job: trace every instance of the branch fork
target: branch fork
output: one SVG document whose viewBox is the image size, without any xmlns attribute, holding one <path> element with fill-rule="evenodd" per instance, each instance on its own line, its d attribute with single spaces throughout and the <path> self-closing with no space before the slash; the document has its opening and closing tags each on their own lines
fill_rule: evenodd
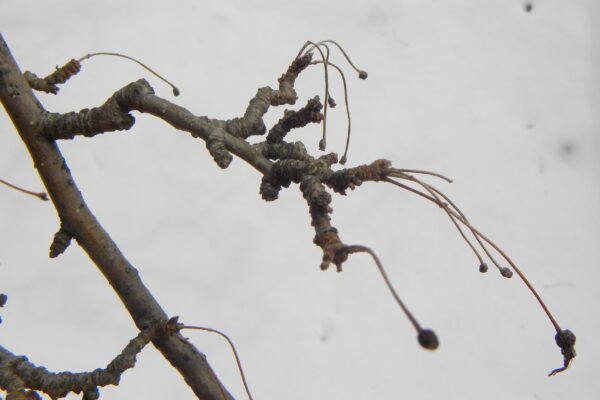
<svg viewBox="0 0 600 400">
<path fill-rule="evenodd" d="M 51 245 L 50 256 L 55 257 L 64 252 L 72 237 L 85 250 L 113 287 L 130 313 L 141 332 L 106 369 L 80 374 L 65 373 L 53 374 L 0 347 L 0 387 L 7 389 L 11 396 L 34 396 L 31 391 L 41 390 L 56 398 L 70 392 L 83 392 L 85 400 L 98 399 L 98 386 L 118 383 L 121 373 L 135 364 L 135 356 L 150 340 L 180 372 L 199 398 L 206 400 L 233 399 L 219 381 L 201 353 L 179 334 L 182 329 L 197 329 L 218 332 L 210 328 L 183 326 L 175 317 L 170 320 L 140 279 L 138 271 L 129 263 L 87 207 L 59 150 L 57 142 L 78 136 L 89 137 L 104 133 L 131 129 L 135 122 L 132 111 L 148 113 L 205 142 L 208 152 L 220 168 L 226 169 L 236 156 L 261 173 L 260 194 L 265 201 L 275 201 L 282 189 L 297 184 L 308 206 L 311 224 L 315 231 L 314 242 L 322 251 L 321 270 L 327 270 L 333 264 L 339 273 L 351 254 L 364 253 L 371 256 L 392 295 L 416 330 L 419 345 L 432 351 L 440 345 L 433 330 L 423 328 L 400 299 L 375 252 L 364 245 L 344 245 L 331 221 L 332 192 L 344 195 L 366 182 L 389 183 L 418 195 L 438 206 L 445 212 L 478 259 L 480 272 L 486 272 L 488 267 L 480 251 L 508 278 L 515 272 L 532 292 L 548 316 L 556 331 L 555 338 L 563 356 L 564 366 L 552 371 L 550 375 L 566 370 L 575 356 L 575 334 L 560 327 L 528 280 L 501 248 L 475 228 L 458 207 L 441 191 L 415 175 L 429 175 L 451 182 L 447 177 L 427 171 L 394 168 L 389 160 L 376 160 L 370 164 L 335 170 L 334 165 L 346 163 L 351 125 L 345 76 L 341 68 L 330 62 L 330 45 L 339 49 L 350 66 L 355 69 L 360 79 L 365 79 L 368 74 L 354 65 L 344 50 L 335 41 L 307 42 L 287 69 L 279 78 L 277 88 L 261 87 L 250 101 L 243 115 L 229 120 L 218 120 L 196 115 L 184 108 L 156 95 L 152 87 L 143 78 L 116 91 L 102 106 L 64 114 L 45 111 L 30 89 L 57 94 L 58 86 L 80 71 L 82 61 L 97 55 L 114 55 L 135 61 L 152 73 L 157 74 L 136 59 L 116 53 L 93 53 L 69 62 L 43 79 L 30 72 L 22 74 L 0 35 L 0 97 L 29 151 L 59 215 L 61 226 Z M 331 152 L 317 157 L 310 155 L 302 143 L 286 141 L 292 130 L 314 123 L 321 123 L 324 131 L 318 147 L 324 151 L 326 147 L 326 128 L 328 109 L 336 106 L 329 89 L 328 73 L 330 66 L 342 75 L 348 124 L 346 147 L 338 163 L 338 154 Z M 271 107 L 295 104 L 298 98 L 295 88 L 296 79 L 309 66 L 323 64 L 325 83 L 323 102 L 316 95 L 298 110 L 285 110 L 277 123 L 268 130 L 263 118 Z M 503 267 L 492 255 L 492 248 L 510 267 Z M 263 136 L 264 140 L 252 145 L 246 140 L 252 136 Z M 480 249 L 470 241 L 466 233 L 470 232 Z M 175 96 L 180 92 L 175 86 L 158 76 L 172 86 Z M 313 54 L 318 54 L 321 58 L 313 61 Z"/>
</svg>

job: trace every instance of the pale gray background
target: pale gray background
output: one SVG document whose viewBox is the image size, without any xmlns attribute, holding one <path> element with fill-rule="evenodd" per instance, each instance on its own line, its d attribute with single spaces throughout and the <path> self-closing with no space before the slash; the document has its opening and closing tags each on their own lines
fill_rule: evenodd
<svg viewBox="0 0 600 400">
<path fill-rule="evenodd" d="M 348 164 L 355 165 L 386 157 L 399 167 L 432 169 L 455 178 L 455 184 L 439 183 L 479 228 L 497 241 L 527 273 L 562 324 L 578 333 L 578 356 L 569 372 L 549 379 L 545 374 L 562 363 L 551 326 L 521 282 L 477 273 L 477 263 L 442 212 L 413 195 L 382 184 L 367 184 L 345 198 L 335 197 L 333 220 L 345 242 L 370 245 L 379 253 L 399 291 L 424 325 L 437 329 L 442 345 L 435 354 L 419 349 L 412 328 L 398 310 L 367 256 L 353 256 L 343 274 L 319 271 L 320 251 L 313 243 L 307 207 L 296 186 L 284 191 L 276 203 L 265 203 L 258 195 L 259 175 L 238 159 L 224 172 L 211 161 L 204 144 L 152 117 L 138 114 L 133 130 L 59 144 L 89 205 L 167 311 L 186 322 L 225 330 L 237 344 L 255 399 L 593 399 L 600 393 L 598 328 L 600 208 L 599 71 L 599 2 L 538 0 L 527 14 L 522 1 L 504 0 L 468 1 L 219 1 L 0 1 L 0 28 L 22 68 L 45 74 L 72 58 L 96 51 L 116 51 L 137 57 L 176 82 L 183 94 L 174 100 L 198 114 L 221 118 L 238 117 L 259 86 L 273 85 L 306 40 L 337 39 L 370 75 L 363 83 L 347 68 L 354 132 Z M 55 261 L 47 258 L 48 245 L 59 224 L 54 209 L 49 205 L 0 186 L 0 291 L 9 295 L 8 305 L 1 310 L 0 343 L 53 370 L 89 370 L 107 364 L 137 332 L 112 290 L 76 245 Z M 48 110 L 65 112 L 102 104 L 117 88 L 144 76 L 160 95 L 172 99 L 170 89 L 134 64 L 114 57 L 88 60 L 58 96 L 38 95 Z M 102 389 L 102 399 L 166 398 L 191 399 L 193 394 L 158 352 L 148 346 L 135 369 L 124 374 L 120 387 Z M 0 177 L 39 190 L 42 185 L 6 114 L 0 114 Z M 223 339 L 204 333 L 188 332 L 238 399 L 245 398 L 232 355 Z M 322 70 L 314 67 L 298 79 L 299 105 L 322 90 Z M 329 114 L 330 150 L 342 151 L 346 126 L 342 107 Z M 292 134 L 317 155 L 319 125 Z M 333 77 L 332 93 L 341 105 L 342 93 L 339 78 Z M 277 121 L 283 109 L 273 109 L 267 121 Z"/>
</svg>

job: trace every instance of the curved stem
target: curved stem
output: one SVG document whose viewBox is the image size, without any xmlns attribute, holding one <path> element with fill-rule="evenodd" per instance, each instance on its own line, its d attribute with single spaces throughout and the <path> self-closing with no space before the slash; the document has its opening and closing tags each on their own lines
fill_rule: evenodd
<svg viewBox="0 0 600 400">
<path fill-rule="evenodd" d="M 544 311 L 557 332 L 561 331 L 560 325 L 557 322 L 533 286 L 523 273 L 503 250 L 490 239 L 470 224 L 470 223 L 461 213 L 451 209 L 445 204 L 440 201 L 433 193 L 433 187 L 409 175 L 408 175 L 400 177 L 413 181 L 421 185 L 433 195 L 429 196 L 405 185 L 399 183 L 389 178 L 385 178 L 384 180 L 417 194 L 431 201 L 445 210 L 450 216 L 455 218 L 465 226 L 471 230 L 473 234 L 485 241 L 505 259 L 534 296 Z"/>
<path fill-rule="evenodd" d="M 329 62 L 329 65 L 335 68 L 339 73 L 341 77 L 343 85 L 344 95 L 344 100 L 347 118 L 348 123 L 347 130 L 347 135 L 344 153 L 343 154 L 340 160 L 340 164 L 344 165 L 347 160 L 347 156 L 351 134 L 351 116 L 349 108 L 348 92 L 346 79 L 344 74 L 340 67 L 333 63 Z M 314 64 L 322 63 L 322 61 L 315 61 Z"/>
<path fill-rule="evenodd" d="M 112 52 L 98 52 L 92 53 L 87 54 L 79 59 L 77 60 L 80 62 L 95 56 L 112 56 L 124 58 L 134 62 L 138 64 L 170 86 L 172 88 L 174 96 L 178 96 L 180 94 L 180 90 L 172 83 L 152 69 L 143 63 L 136 59 L 132 57 L 123 54 Z"/>
<path fill-rule="evenodd" d="M 365 246 L 359 245 L 350 245 L 346 247 L 349 254 L 354 253 L 361 252 L 366 253 L 370 255 L 374 261 L 385 283 L 395 300 L 411 323 L 417 332 L 421 331 L 422 329 L 420 325 L 416 319 L 400 298 L 393 286 L 381 262 L 376 254 L 369 248 Z"/>
<path fill-rule="evenodd" d="M 248 397 L 251 400 L 253 400 L 250 391 L 242 366 L 241 361 L 235 346 L 228 336 L 224 333 L 218 330 L 211 328 L 207 327 L 195 326 L 190 326 L 184 325 L 178 327 L 179 330 L 184 329 L 200 330 L 218 334 L 225 339 L 228 343 L 233 352 L 240 375 Z"/>
<path fill-rule="evenodd" d="M 415 173 L 429 175 L 437 177 L 444 180 L 449 183 L 453 183 L 452 179 L 448 178 L 445 176 L 441 174 L 434 172 L 425 170 L 411 169 L 393 169 L 393 171 L 397 171 L 401 173 Z"/>
<path fill-rule="evenodd" d="M 320 53 L 324 68 L 325 92 L 324 96 L 323 109 L 323 129 L 322 138 L 319 144 L 319 150 L 325 150 L 326 146 L 326 134 L 327 114 L 329 102 L 329 82 L 328 73 L 329 57 L 330 51 L 328 46 L 323 44 L 317 44 L 311 41 L 307 41 L 296 58 L 300 57 L 305 50 L 309 52 L 315 49 Z M 320 47 L 322 46 L 326 49 L 326 53 L 324 54 Z M 307 49 L 309 45 L 314 47 Z"/>
<path fill-rule="evenodd" d="M 339 45 L 336 41 L 328 39 L 329 40 L 324 40 L 319 42 L 319 44 L 327 43 L 331 43 L 335 45 L 340 51 L 346 59 L 347 61 L 354 70 L 359 73 L 359 78 L 364 79 L 368 78 L 367 77 L 367 73 L 363 70 L 361 70 L 357 67 L 355 65 L 351 60 L 350 58 L 341 45 Z"/>
</svg>

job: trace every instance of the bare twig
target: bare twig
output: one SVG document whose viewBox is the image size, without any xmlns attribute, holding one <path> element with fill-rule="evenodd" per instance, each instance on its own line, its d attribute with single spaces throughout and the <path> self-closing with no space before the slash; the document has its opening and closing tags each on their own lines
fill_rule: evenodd
<svg viewBox="0 0 600 400">
<path fill-rule="evenodd" d="M 21 192 L 38 198 L 44 201 L 48 201 L 49 200 L 48 195 L 44 192 L 35 192 L 24 189 L 8 182 L 2 179 L 0 179 L 0 183 L 1 183 L 11 188 Z"/>
<path fill-rule="evenodd" d="M 208 327 L 194 326 L 187 325 L 181 324 L 177 324 L 177 330 L 179 331 L 185 329 L 195 330 L 199 330 L 218 334 L 226 340 L 232 350 L 237 366 L 239 372 L 247 395 L 249 400 L 253 400 L 242 366 L 240 358 L 235 346 L 231 339 L 224 333 L 216 329 Z"/>
<path fill-rule="evenodd" d="M 141 331 L 134 339 L 132 339 L 120 354 L 115 357 L 104 370 L 99 368 L 90 372 L 75 373 L 65 372 L 56 373 L 50 372 L 45 368 L 32 364 L 25 356 L 16 356 L 0 345 L 0 389 L 7 391 L 9 396 L 14 392 L 26 389 L 41 391 L 47 394 L 52 398 L 59 398 L 64 397 L 69 393 L 78 393 L 82 392 L 97 393 L 99 387 L 118 384 L 123 373 L 134 366 L 136 362 L 136 357 L 147 344 L 158 335 L 162 334 L 163 330 L 162 325 Z"/>
</svg>

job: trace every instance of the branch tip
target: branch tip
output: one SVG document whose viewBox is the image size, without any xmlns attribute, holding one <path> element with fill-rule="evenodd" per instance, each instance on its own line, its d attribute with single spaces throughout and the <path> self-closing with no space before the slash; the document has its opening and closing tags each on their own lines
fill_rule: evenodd
<svg viewBox="0 0 600 400">
<path fill-rule="evenodd" d="M 325 151 L 326 147 L 326 139 L 324 138 L 319 141 L 319 148 L 321 151 Z"/>
<path fill-rule="evenodd" d="M 347 86 L 345 76 L 341 68 L 329 61 L 330 50 L 327 44 L 330 43 L 336 46 L 341 52 L 351 67 L 358 72 L 359 79 L 367 79 L 367 72 L 359 69 L 354 65 L 350 58 L 341 45 L 333 40 L 324 40 L 316 43 L 309 41 L 306 42 L 299 52 L 299 56 L 306 50 L 308 54 L 315 49 L 321 54 L 321 60 L 312 62 L 314 64 L 323 63 L 325 75 L 325 95 L 326 105 L 324 110 L 323 133 L 323 142 L 319 144 L 319 149 L 324 151 L 326 135 L 327 111 L 327 106 L 335 108 L 335 101 L 330 97 L 329 89 L 328 66 L 334 67 L 340 74 L 343 83 L 345 104 L 348 122 L 348 129 L 345 150 L 342 159 L 346 158 L 349 146 L 351 127 L 351 120 L 349 107 Z M 321 45 L 325 50 L 325 55 L 321 49 Z"/>
<path fill-rule="evenodd" d="M 18 191 L 38 198 L 43 201 L 48 201 L 49 199 L 47 193 L 43 192 L 35 192 L 28 190 L 22 188 L 13 184 L 2 179 L 0 179 L 0 183 L 1 183 L 13 189 Z"/>
<path fill-rule="evenodd" d="M 501 275 L 506 278 L 510 278 L 513 276 L 513 272 L 507 267 L 504 267 L 500 269 L 500 271 Z"/>
<path fill-rule="evenodd" d="M 437 174 L 415 170 L 405 170 L 390 168 L 386 171 L 384 180 L 397 186 L 414 193 L 430 201 L 443 209 L 480 260 L 480 272 L 487 272 L 487 266 L 482 260 L 481 256 L 467 238 L 459 227 L 459 223 L 469 229 L 485 253 L 497 268 L 503 277 L 508 278 L 512 277 L 514 271 L 534 296 L 539 304 L 558 333 L 556 337 L 557 344 L 561 349 L 565 361 L 563 367 L 552 371 L 550 375 L 554 375 L 567 369 L 575 355 L 574 345 L 576 337 L 569 331 L 562 331 L 559 325 L 539 294 L 522 272 L 506 253 L 493 241 L 476 229 L 457 206 L 443 193 L 434 187 L 409 174 L 408 172 L 419 173 L 424 173 L 437 176 L 444 179 L 444 177 Z M 511 267 L 500 267 L 487 248 L 486 244 L 492 247 Z M 416 189 L 391 179 L 391 177 L 401 179 L 418 184 L 425 192 Z"/>
<path fill-rule="evenodd" d="M 72 59 L 61 67 L 57 66 L 54 72 L 44 78 L 40 78 L 35 74 L 27 70 L 23 75 L 32 89 L 52 94 L 56 94 L 60 91 L 58 85 L 64 83 L 73 76 L 80 72 L 81 66 L 79 60 Z"/>
<path fill-rule="evenodd" d="M 424 348 L 428 350 L 436 350 L 439 346 L 439 341 L 437 336 L 433 330 L 427 329 L 421 329 L 418 334 L 418 341 L 420 345 Z"/>
<path fill-rule="evenodd" d="M 322 45 L 326 43 L 330 43 L 335 45 L 340 51 L 343 55 L 351 67 L 357 72 L 360 79 L 363 80 L 367 79 L 368 75 L 366 71 L 360 69 L 353 63 L 348 55 L 341 45 L 336 42 L 336 41 L 328 39 L 329 40 L 323 40 L 317 44 Z"/>
<path fill-rule="evenodd" d="M 336 69 L 340 75 L 342 80 L 344 96 L 344 102 L 345 106 L 348 125 L 347 126 L 347 136 L 346 140 L 345 149 L 342 157 L 345 158 L 348 152 L 351 133 L 351 116 L 349 107 L 348 90 L 345 75 L 341 68 L 335 64 L 327 61 L 327 66 L 330 66 Z M 331 97 L 329 93 L 327 99 L 331 108 L 335 108 L 335 103 Z M 324 61 L 314 61 L 313 64 L 324 63 Z"/>
<path fill-rule="evenodd" d="M 333 97 L 330 96 L 332 95 L 328 95 L 328 104 L 330 108 L 335 108 L 337 104 L 336 103 Z"/>
<path fill-rule="evenodd" d="M 350 246 L 344 246 L 343 250 L 341 250 L 347 254 L 358 253 L 366 253 L 370 255 L 375 263 L 386 285 L 397 303 L 418 333 L 418 339 L 421 346 L 427 349 L 432 350 L 436 349 L 439 344 L 437 337 L 433 331 L 428 329 L 422 329 L 419 323 L 401 299 L 394 288 L 381 262 L 375 252 L 366 246 L 358 245 L 352 245 Z"/>
<path fill-rule="evenodd" d="M 571 331 L 567 329 L 557 331 L 555 336 L 555 340 L 557 345 L 561 350 L 564 359 L 564 363 L 563 367 L 555 369 L 549 373 L 549 376 L 553 376 L 568 369 L 572 361 L 576 356 L 576 352 L 574 347 L 576 340 L 576 335 Z"/>
</svg>

